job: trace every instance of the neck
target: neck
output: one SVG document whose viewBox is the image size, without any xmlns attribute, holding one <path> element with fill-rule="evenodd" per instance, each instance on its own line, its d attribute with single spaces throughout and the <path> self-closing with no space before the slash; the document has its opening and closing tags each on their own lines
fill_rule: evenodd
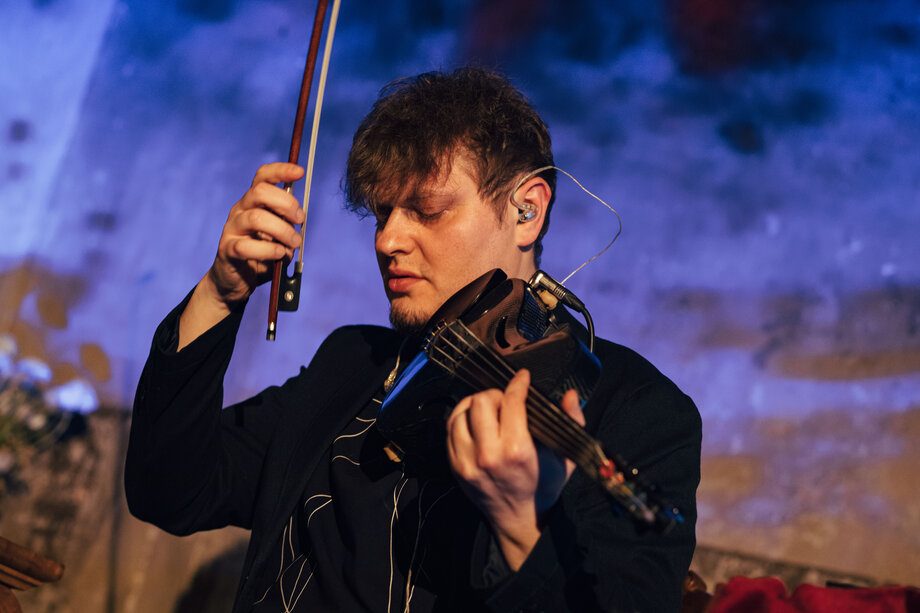
<svg viewBox="0 0 920 613">
<path fill-rule="evenodd" d="M 509 278 L 519 278 L 525 280 L 529 280 L 535 273 L 537 269 L 532 257 L 529 257 L 518 262 L 517 266 L 511 269 L 503 270 Z"/>
</svg>

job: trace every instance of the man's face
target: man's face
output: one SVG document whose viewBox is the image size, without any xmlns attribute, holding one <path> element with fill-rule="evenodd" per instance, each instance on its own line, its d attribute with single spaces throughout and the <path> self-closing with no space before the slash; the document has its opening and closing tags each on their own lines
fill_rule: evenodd
<svg viewBox="0 0 920 613">
<path fill-rule="evenodd" d="M 528 275 L 527 260 L 515 242 L 516 209 L 509 204 L 503 208 L 500 220 L 493 206 L 480 198 L 473 168 L 463 155 L 455 155 L 449 174 L 423 184 L 415 191 L 378 206 L 375 248 L 385 290 L 391 305 L 390 319 L 395 328 L 405 331 L 418 331 L 442 304 L 458 290 L 491 269 L 501 268 L 510 276 Z"/>
</svg>

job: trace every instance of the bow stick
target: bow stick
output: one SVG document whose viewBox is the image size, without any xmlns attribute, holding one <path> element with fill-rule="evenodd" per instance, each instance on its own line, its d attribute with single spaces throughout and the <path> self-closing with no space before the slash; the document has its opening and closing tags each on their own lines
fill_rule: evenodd
<svg viewBox="0 0 920 613">
<path fill-rule="evenodd" d="M 288 259 L 277 260 L 273 267 L 266 339 L 275 341 L 278 311 L 296 311 L 298 307 L 302 276 L 306 218 L 315 157 L 316 145 L 326 80 L 334 35 L 341 0 L 334 0 L 324 50 L 313 120 L 305 178 L 305 189 L 302 205 L 304 213 L 304 221 L 300 226 L 301 242 L 293 275 L 289 275 L 287 271 Z M 294 164 L 298 163 L 304 127 L 305 116 L 308 105 L 319 45 L 328 5 L 328 0 L 319 0 L 317 6 L 301 87 L 295 119 L 288 161 Z M 293 182 L 288 182 L 283 185 L 286 192 L 292 193 Z"/>
</svg>

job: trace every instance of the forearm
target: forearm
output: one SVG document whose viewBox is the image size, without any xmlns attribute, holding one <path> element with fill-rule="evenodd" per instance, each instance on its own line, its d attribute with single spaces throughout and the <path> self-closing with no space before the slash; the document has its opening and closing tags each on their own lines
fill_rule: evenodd
<svg viewBox="0 0 920 613">
<path fill-rule="evenodd" d="M 134 407 L 125 472 L 126 495 L 133 514 L 173 532 L 188 532 L 199 513 L 193 507 L 205 499 L 199 495 L 208 487 L 221 482 L 213 477 L 225 462 L 223 455 L 224 435 L 221 424 L 222 386 L 223 376 L 231 356 L 239 315 L 223 320 L 220 326 L 209 330 L 183 352 L 177 353 L 169 345 L 175 338 L 178 312 L 184 305 L 180 305 L 164 321 L 158 329 L 137 390 Z M 192 522 L 184 523 L 187 518 L 193 518 Z"/>
<path fill-rule="evenodd" d="M 684 574 L 693 548 L 692 527 L 665 536 L 639 530 L 632 519 L 622 515 L 595 485 L 579 475 L 574 488 L 567 491 L 556 507 L 548 514 L 537 542 L 518 569 L 510 569 L 500 584 L 484 591 L 484 608 L 494 613 L 550 611 L 566 612 L 617 611 L 666 612 L 677 611 L 680 581 Z"/>
</svg>

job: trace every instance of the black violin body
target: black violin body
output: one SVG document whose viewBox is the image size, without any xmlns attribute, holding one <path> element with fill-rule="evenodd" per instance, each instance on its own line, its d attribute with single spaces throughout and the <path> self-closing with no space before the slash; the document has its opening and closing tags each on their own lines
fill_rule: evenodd
<svg viewBox="0 0 920 613">
<path fill-rule="evenodd" d="M 575 389 L 583 401 L 589 397 L 600 376 L 600 363 L 574 335 L 569 325 L 556 322 L 550 312 L 521 279 L 508 279 L 501 270 L 493 270 L 456 293 L 429 321 L 426 337 L 426 348 L 430 348 L 432 337 L 440 327 L 459 320 L 483 342 L 491 345 L 515 372 L 525 368 L 531 372 L 531 385 L 557 404 L 568 389 Z M 462 398 L 485 388 L 452 376 L 423 349 L 413 360 L 395 383 L 384 402 L 375 424 L 381 434 L 398 447 L 409 466 L 425 466 L 429 470 L 446 470 L 445 424 L 450 412 Z"/>
<path fill-rule="evenodd" d="M 637 470 L 614 455 L 615 462 L 582 427 L 558 407 L 567 390 L 575 389 L 584 404 L 600 379 L 601 365 L 568 324 L 560 321 L 524 280 L 507 278 L 501 271 L 495 269 L 463 288 L 443 305 L 429 321 L 423 348 L 399 376 L 382 405 L 376 421 L 377 430 L 390 441 L 410 472 L 428 477 L 447 474 L 446 421 L 456 404 L 467 395 L 490 388 L 504 389 L 516 371 L 525 368 L 531 372 L 531 383 L 526 402 L 529 428 L 535 439 L 568 457 L 606 489 L 620 506 L 644 523 L 665 531 L 682 520 L 678 510 L 658 499 L 652 486 L 640 480 Z"/>
</svg>

